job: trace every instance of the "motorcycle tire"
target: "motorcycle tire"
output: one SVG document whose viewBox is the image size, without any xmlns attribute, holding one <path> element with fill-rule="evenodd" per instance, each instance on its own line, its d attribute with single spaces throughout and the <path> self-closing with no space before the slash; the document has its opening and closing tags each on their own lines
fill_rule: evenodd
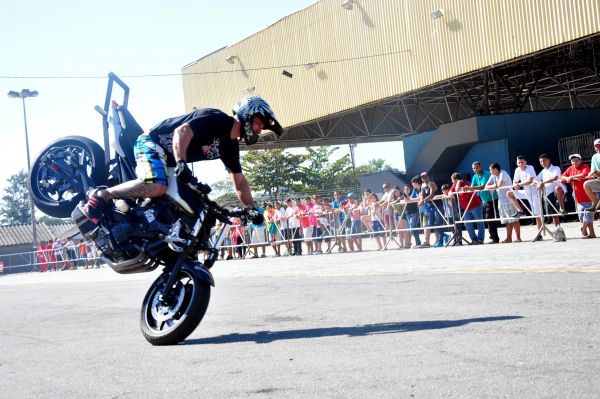
<svg viewBox="0 0 600 399">
<path fill-rule="evenodd" d="M 180 270 L 168 299 L 164 298 L 161 292 L 164 275 L 157 278 L 149 289 L 143 301 L 140 317 L 140 324 L 142 332 L 146 340 L 153 345 L 174 345 L 182 341 L 192 333 L 201 321 L 208 307 L 210 299 L 210 286 L 203 281 L 189 268 L 184 266 Z"/>
<path fill-rule="evenodd" d="M 34 204 L 40 211 L 52 217 L 61 218 L 70 217 L 73 210 L 79 202 L 85 198 L 86 193 L 85 187 L 95 187 L 106 184 L 108 176 L 108 168 L 106 164 L 104 150 L 94 141 L 84 136 L 68 136 L 57 140 L 48 145 L 35 159 L 28 177 L 28 189 Z M 75 174 L 76 168 L 69 163 L 69 158 L 73 156 L 77 158 L 76 162 L 84 166 L 84 177 Z"/>
</svg>

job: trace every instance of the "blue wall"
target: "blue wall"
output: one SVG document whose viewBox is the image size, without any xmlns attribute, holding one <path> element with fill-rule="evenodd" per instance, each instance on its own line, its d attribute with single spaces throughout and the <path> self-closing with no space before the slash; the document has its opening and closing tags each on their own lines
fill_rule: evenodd
<svg viewBox="0 0 600 399">
<path fill-rule="evenodd" d="M 498 140 L 474 145 L 472 148 L 463 159 L 455 170 L 464 175 L 472 175 L 472 162 L 479 161 L 486 170 L 492 162 L 499 162 L 502 168 L 508 171 L 512 170 L 512 163 L 510 166 L 509 164 L 506 152 L 506 148 L 507 144 L 506 140 Z"/>
</svg>

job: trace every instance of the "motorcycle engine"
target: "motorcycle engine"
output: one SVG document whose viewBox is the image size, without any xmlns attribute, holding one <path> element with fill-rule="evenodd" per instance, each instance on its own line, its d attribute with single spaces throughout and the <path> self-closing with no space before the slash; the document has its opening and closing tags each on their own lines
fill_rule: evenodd
<svg viewBox="0 0 600 399">
<path fill-rule="evenodd" d="M 87 219 L 79 206 L 72 212 L 72 217 L 84 237 L 93 240 L 104 255 L 115 262 L 132 259 L 139 255 L 143 251 L 144 245 L 161 240 L 163 236 L 169 233 L 169 227 L 157 220 L 154 209 L 150 207 L 142 207 L 131 204 L 126 212 L 113 208 L 107 210 L 100 225 L 95 224 Z"/>
</svg>

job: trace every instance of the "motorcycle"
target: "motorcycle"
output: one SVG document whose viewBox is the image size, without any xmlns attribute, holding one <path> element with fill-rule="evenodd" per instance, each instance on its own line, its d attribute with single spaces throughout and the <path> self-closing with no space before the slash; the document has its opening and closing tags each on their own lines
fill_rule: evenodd
<svg viewBox="0 0 600 399">
<path fill-rule="evenodd" d="M 132 144 L 143 131 L 128 110 L 129 87 L 114 74 L 110 72 L 104 107 L 95 107 L 102 117 L 104 140 L 104 149 L 94 141 L 82 136 L 70 136 L 62 138 L 48 145 L 35 160 L 28 180 L 29 190 L 35 205 L 43 212 L 54 217 L 71 217 L 84 237 L 95 242 L 102 254 L 102 259 L 116 272 L 122 274 L 149 272 L 163 266 L 162 274 L 152 283 L 143 300 L 140 315 L 140 325 L 144 338 L 153 345 L 169 345 L 179 343 L 195 330 L 205 314 L 214 282 L 210 269 L 218 258 L 218 249 L 229 228 L 232 218 L 240 218 L 243 225 L 257 215 L 251 210 L 233 211 L 220 206 L 209 198 L 210 187 L 195 180 L 186 183 L 178 182 L 171 170 L 167 195 L 151 199 L 121 199 L 114 201 L 102 215 L 98 224 L 89 221 L 83 214 L 83 201 L 91 189 L 102 186 L 112 186 L 135 178 L 135 161 Z M 123 100 L 121 105 L 111 99 L 115 83 L 123 90 Z M 113 145 L 115 153 L 112 159 L 109 144 L 109 125 L 113 126 L 114 136 Z M 197 259 L 198 252 L 206 254 L 203 263 Z M 218 220 L 223 228 L 214 229 Z"/>
</svg>

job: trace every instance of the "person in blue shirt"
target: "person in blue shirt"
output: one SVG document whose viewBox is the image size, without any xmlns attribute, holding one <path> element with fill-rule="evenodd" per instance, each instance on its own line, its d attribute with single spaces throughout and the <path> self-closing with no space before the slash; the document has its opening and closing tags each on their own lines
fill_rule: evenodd
<svg viewBox="0 0 600 399">
<path fill-rule="evenodd" d="M 471 182 L 471 187 L 466 188 L 465 191 L 469 191 L 480 190 L 479 195 L 483 204 L 483 214 L 485 219 L 495 219 L 499 217 L 498 206 L 498 197 L 496 191 L 492 195 L 489 190 L 485 190 L 485 186 L 492 175 L 489 171 L 484 169 L 479 161 L 475 161 L 472 165 L 472 169 L 474 173 Z M 487 223 L 487 227 L 490 235 L 491 243 L 499 243 L 500 239 L 498 233 L 499 222 L 495 220 L 489 220 Z"/>
</svg>

